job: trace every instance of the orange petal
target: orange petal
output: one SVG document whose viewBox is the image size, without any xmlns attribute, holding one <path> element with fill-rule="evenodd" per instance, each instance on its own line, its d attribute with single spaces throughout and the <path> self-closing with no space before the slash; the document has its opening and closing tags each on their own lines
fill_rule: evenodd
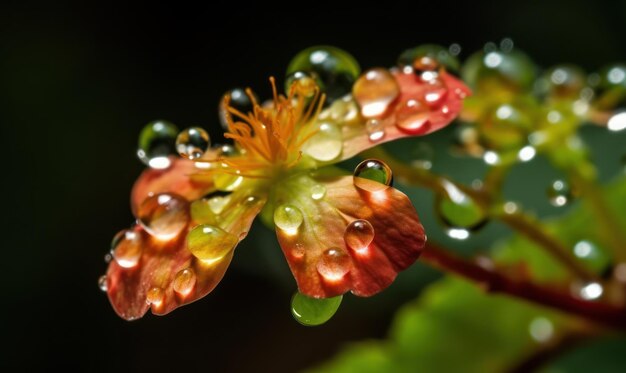
<svg viewBox="0 0 626 373">
<path fill-rule="evenodd" d="M 434 105 L 422 104 L 426 93 L 433 89 L 432 85 L 421 81 L 414 73 L 405 73 L 398 71 L 393 73 L 400 90 L 400 95 L 391 105 L 385 117 L 379 119 L 379 127 L 385 130 L 379 133 L 380 138 L 371 137 L 372 131 L 368 132 L 368 126 L 365 122 L 342 125 L 342 133 L 344 141 L 341 159 L 347 159 L 367 149 L 382 143 L 409 136 L 422 136 L 441 129 L 451 123 L 460 113 L 463 103 L 463 98 L 470 94 L 469 90 L 461 81 L 441 70 L 440 75 L 440 80 L 443 84 L 443 98 Z M 402 107 L 413 100 L 419 102 L 427 110 L 421 114 L 424 124 L 411 130 L 403 129 L 398 124 L 404 114 L 406 118 L 407 109 Z"/>
<path fill-rule="evenodd" d="M 187 234 L 195 224 L 189 224 L 177 238 L 166 242 L 160 241 L 138 226 L 133 229 L 141 238 L 141 256 L 138 263 L 133 268 L 124 268 L 114 260 L 110 263 L 107 273 L 107 292 L 111 303 L 118 315 L 127 320 L 133 320 L 142 317 L 151 306 L 153 313 L 161 315 L 168 313 L 178 307 L 195 301 L 212 291 L 222 278 L 232 258 L 234 249 L 217 261 L 208 264 L 194 257 L 187 248 Z M 223 213 L 219 215 L 218 226 L 242 240 L 245 236 L 253 220 L 265 203 L 265 199 L 255 196 L 253 200 L 249 199 L 250 188 L 238 192 L 234 192 Z M 147 300 L 153 300 L 151 305 Z"/>
<path fill-rule="evenodd" d="M 371 192 L 355 187 L 352 176 L 322 176 L 314 178 L 301 176 L 297 181 L 299 191 L 320 190 L 320 185 L 325 188 L 325 196 L 316 200 L 305 193 L 291 190 L 291 199 L 277 202 L 294 206 L 302 212 L 304 219 L 297 231 L 283 230 L 277 226 L 277 236 L 301 292 L 312 297 L 323 298 L 336 296 L 350 290 L 358 296 L 372 296 L 391 284 L 399 271 L 408 267 L 418 258 L 425 244 L 425 234 L 416 212 L 408 197 L 396 189 L 369 180 L 361 179 L 368 190 L 384 189 L 376 192 Z M 348 225 L 358 220 L 368 221 L 373 229 L 373 238 L 366 230 L 361 230 L 362 235 L 346 234 Z"/>
<path fill-rule="evenodd" d="M 138 208 L 147 197 L 157 194 L 171 192 L 184 197 L 189 201 L 194 200 L 206 194 L 212 187 L 212 183 L 205 183 L 190 179 L 191 174 L 198 172 L 195 166 L 195 162 L 180 158 L 172 158 L 172 163 L 170 167 L 162 170 L 156 169 L 146 169 L 138 178 L 133 187 L 131 194 L 131 207 L 134 214 L 136 215 Z"/>
</svg>

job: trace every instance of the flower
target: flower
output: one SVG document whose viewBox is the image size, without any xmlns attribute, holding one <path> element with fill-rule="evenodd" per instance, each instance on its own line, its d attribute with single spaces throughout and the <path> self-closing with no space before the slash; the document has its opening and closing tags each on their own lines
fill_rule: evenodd
<svg viewBox="0 0 626 373">
<path fill-rule="evenodd" d="M 278 94 L 272 78 L 273 100 L 268 104 L 260 105 L 248 90 L 254 108 L 245 114 L 230 106 L 228 96 L 223 103 L 228 127 L 225 137 L 234 140 L 234 146 L 212 148 L 195 160 L 171 158 L 167 169 L 148 169 L 139 178 L 132 189 L 131 206 L 138 223 L 130 229 L 120 232 L 114 240 L 113 259 L 102 283 L 116 312 L 124 319 L 131 320 L 143 316 L 150 307 L 155 314 L 164 314 L 204 296 L 218 284 L 227 269 L 239 241 L 244 239 L 254 218 L 260 214 L 262 220 L 275 226 L 278 240 L 301 293 L 313 298 L 330 298 L 349 291 L 359 296 L 372 296 L 392 283 L 398 272 L 410 266 L 418 257 L 425 243 L 425 234 L 417 214 L 408 197 L 390 185 L 391 172 L 385 164 L 376 160 L 364 161 L 352 176 L 331 165 L 383 142 L 412 135 L 424 135 L 448 125 L 460 110 L 468 89 L 442 68 L 425 78 L 406 68 L 402 70 L 373 69 L 363 74 L 353 86 L 353 95 L 338 99 L 323 111 L 324 96 L 310 79 L 295 80 L 286 97 Z"/>
</svg>

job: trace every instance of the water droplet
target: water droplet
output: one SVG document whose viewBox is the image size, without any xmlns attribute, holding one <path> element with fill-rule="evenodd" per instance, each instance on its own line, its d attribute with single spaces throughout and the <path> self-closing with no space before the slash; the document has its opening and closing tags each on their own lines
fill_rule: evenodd
<svg viewBox="0 0 626 373">
<path fill-rule="evenodd" d="M 108 280 L 106 275 L 103 275 L 99 277 L 98 282 L 98 286 L 101 291 L 106 292 L 108 289 Z"/>
<path fill-rule="evenodd" d="M 517 92 L 530 90 L 535 81 L 536 71 L 534 63 L 529 58 L 529 57 L 518 49 L 513 49 L 512 51 L 506 52 L 494 50 L 484 51 L 480 51 L 470 56 L 463 66 L 461 73 L 464 81 L 477 91 L 483 94 L 497 94 L 503 91 L 510 91 Z"/>
<path fill-rule="evenodd" d="M 424 93 L 423 100 L 425 104 L 432 108 L 436 108 L 440 106 L 445 100 L 447 96 L 448 90 L 447 86 L 439 77 L 434 77 L 427 81 Z"/>
<path fill-rule="evenodd" d="M 104 257 L 104 262 L 106 263 L 110 263 L 113 258 L 111 251 L 110 253 L 105 254 Z"/>
<path fill-rule="evenodd" d="M 357 251 L 361 251 L 366 250 L 373 240 L 375 235 L 374 229 L 372 225 L 369 221 L 360 219 L 352 222 L 348 225 L 344 233 L 344 240 L 347 246 Z"/>
<path fill-rule="evenodd" d="M 376 68 L 367 71 L 359 77 L 353 87 L 353 94 L 354 98 L 361 108 L 361 115 L 365 118 L 378 118 L 384 116 L 387 112 L 390 106 L 396 99 L 401 91 L 394 77 L 388 70 L 381 68 Z"/>
<path fill-rule="evenodd" d="M 315 200 L 319 200 L 323 198 L 324 197 L 326 193 L 326 187 L 320 184 L 316 184 L 312 186 L 310 190 L 311 194 L 311 198 Z"/>
<path fill-rule="evenodd" d="M 112 255 L 118 265 L 124 268 L 130 268 L 135 267 L 138 263 L 142 254 L 142 239 L 141 234 L 133 230 L 122 230 L 116 234 L 111 243 L 111 249 Z"/>
<path fill-rule="evenodd" d="M 316 266 L 318 273 L 328 280 L 333 281 L 341 280 L 350 270 L 351 260 L 348 254 L 342 248 L 334 247 L 336 248 L 331 248 L 325 251 L 319 259 Z"/>
<path fill-rule="evenodd" d="M 585 263 L 597 273 L 602 274 L 611 266 L 611 259 L 606 250 L 591 240 L 579 240 L 572 248 L 573 254 L 581 261 Z"/>
<path fill-rule="evenodd" d="M 411 165 L 416 168 L 425 169 L 431 169 L 434 156 L 434 151 L 431 145 L 425 142 L 420 142 L 414 146 L 411 150 Z"/>
<path fill-rule="evenodd" d="M 161 306 L 163 301 L 165 297 L 165 293 L 163 289 L 159 287 L 153 287 L 147 291 L 146 298 L 146 303 L 153 306 L 157 308 Z"/>
<path fill-rule="evenodd" d="M 206 151 L 209 148 L 210 144 L 209 134 L 203 129 L 199 127 L 192 127 L 184 130 L 177 136 L 176 143 L 176 149 L 181 157 L 192 160 L 200 158 Z"/>
<path fill-rule="evenodd" d="M 296 243 L 292 250 L 291 251 L 292 256 L 296 259 L 302 259 L 304 256 L 306 252 L 305 248 L 304 247 L 301 243 Z"/>
<path fill-rule="evenodd" d="M 325 115 L 324 119 L 328 119 L 337 124 L 342 125 L 348 125 L 359 124 L 361 123 L 358 106 L 350 94 L 334 101 L 328 110 L 323 112 Z M 321 114 L 319 118 L 323 118 Z"/>
<path fill-rule="evenodd" d="M 369 140 L 373 142 L 376 142 L 382 139 L 385 135 L 385 131 L 384 122 L 378 119 L 372 119 L 367 120 L 366 125 L 366 130 L 368 134 Z"/>
<path fill-rule="evenodd" d="M 285 232 L 290 235 L 296 234 L 304 219 L 301 211 L 296 207 L 292 205 L 284 204 L 277 207 L 274 211 L 274 222 L 276 226 Z"/>
<path fill-rule="evenodd" d="M 253 102 L 247 94 L 245 90 L 241 88 L 234 88 L 223 95 L 218 108 L 220 123 L 224 131 L 228 131 L 228 120 L 231 116 L 224 103 L 227 96 L 230 96 L 229 106 L 244 114 L 246 114 L 253 111 Z M 258 97 L 252 93 L 257 102 L 259 102 Z"/>
<path fill-rule="evenodd" d="M 175 237 L 187 226 L 190 217 L 189 210 L 189 203 L 181 196 L 171 193 L 164 193 L 162 194 L 157 194 L 147 198 L 141 205 L 138 211 L 138 221 L 147 232 L 156 237 L 163 240 L 168 240 Z"/>
<path fill-rule="evenodd" d="M 555 180 L 550 186 L 547 191 L 547 195 L 551 204 L 556 207 L 561 207 L 566 205 L 572 198 L 571 190 L 567 182 L 560 180 Z"/>
<path fill-rule="evenodd" d="M 435 204 L 437 214 L 444 225 L 450 228 L 454 228 L 468 230 L 477 230 L 484 226 L 487 221 L 487 215 L 483 208 L 471 197 L 451 182 L 443 181 L 443 191 L 437 194 Z"/>
<path fill-rule="evenodd" d="M 393 181 L 393 177 L 392 172 L 388 165 L 381 161 L 376 159 L 368 159 L 361 162 L 355 169 L 353 174 L 355 186 L 368 191 L 373 192 L 384 190 L 391 186 Z M 362 179 L 366 179 L 378 182 L 380 184 L 374 184 L 362 181 Z"/>
<path fill-rule="evenodd" d="M 204 224 L 194 227 L 187 236 L 187 248 L 195 257 L 207 264 L 210 264 L 220 260 L 232 250 L 233 250 L 239 241 L 236 236 L 216 226 Z"/>
<path fill-rule="evenodd" d="M 536 341 L 542 343 L 548 342 L 552 337 L 554 333 L 554 327 L 551 321 L 544 317 L 536 317 L 530 322 L 529 327 L 529 332 L 532 338 Z"/>
<path fill-rule="evenodd" d="M 459 69 L 460 65 L 458 60 L 451 51 L 452 51 L 452 45 L 450 50 L 442 46 L 431 44 L 427 44 L 405 50 L 399 57 L 398 60 L 398 66 L 402 67 L 407 66 L 413 66 L 416 60 L 422 57 L 428 57 L 435 60 L 440 65 L 444 65 L 448 70 L 455 71 Z M 459 51 L 460 53 L 460 46 Z"/>
<path fill-rule="evenodd" d="M 296 71 L 288 75 L 285 79 L 285 92 L 288 96 L 292 88 L 292 85 L 297 84 L 294 88 L 296 93 L 304 97 L 309 98 L 313 96 L 315 92 L 319 85 L 319 78 L 315 72 L 309 71 Z"/>
<path fill-rule="evenodd" d="M 196 276 L 192 268 L 187 268 L 178 272 L 175 277 L 173 283 L 173 287 L 176 292 L 183 296 L 189 295 L 193 289 L 196 283 Z"/>
<path fill-rule="evenodd" d="M 427 132 L 430 127 L 429 117 L 430 111 L 429 107 L 420 101 L 414 99 L 410 99 L 400 104 L 396 111 L 396 126 L 403 132 L 411 134 L 422 134 Z"/>
<path fill-rule="evenodd" d="M 319 78 L 320 87 L 326 94 L 330 102 L 350 92 L 355 79 L 359 76 L 360 68 L 356 60 L 348 53 L 338 48 L 329 46 L 315 46 L 304 50 L 297 54 L 290 62 L 287 69 L 287 75 L 299 71 L 313 72 L 317 74 Z"/>
<path fill-rule="evenodd" d="M 522 148 L 518 153 L 518 159 L 523 162 L 527 162 L 531 160 L 535 157 L 536 153 L 536 149 L 532 146 L 531 145 L 527 145 Z"/>
<path fill-rule="evenodd" d="M 307 326 L 315 326 L 323 324 L 329 320 L 337 311 L 341 303 L 343 295 L 340 295 L 335 297 L 318 299 L 312 298 L 298 292 L 296 292 L 292 298 L 291 305 L 292 316 L 301 324 Z"/>
<path fill-rule="evenodd" d="M 169 122 L 161 120 L 157 120 L 149 123 L 144 127 L 140 133 L 137 154 L 140 160 L 151 168 L 160 169 L 164 169 L 169 167 L 171 163 L 170 156 L 175 153 L 175 147 L 176 137 L 179 131 L 175 125 Z"/>
<path fill-rule="evenodd" d="M 343 147 L 343 140 L 341 130 L 338 126 L 327 122 L 324 122 L 319 125 L 319 131 L 307 141 L 303 148 L 304 153 L 319 161 L 330 161 L 336 158 L 341 154 Z"/>
</svg>

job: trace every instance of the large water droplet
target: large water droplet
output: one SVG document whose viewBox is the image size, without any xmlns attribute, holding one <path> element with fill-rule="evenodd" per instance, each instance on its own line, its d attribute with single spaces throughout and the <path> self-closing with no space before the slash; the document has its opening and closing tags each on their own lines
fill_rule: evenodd
<svg viewBox="0 0 626 373">
<path fill-rule="evenodd" d="M 307 326 L 315 326 L 323 324 L 329 320 L 337 311 L 342 301 L 342 295 L 335 297 L 318 299 L 312 298 L 298 292 L 296 292 L 292 298 L 291 305 L 292 316 L 300 323 Z"/>
<path fill-rule="evenodd" d="M 381 120 L 372 118 L 366 121 L 366 132 L 367 130 L 369 141 L 376 142 L 384 138 L 385 134 L 385 129 L 384 122 Z"/>
<path fill-rule="evenodd" d="M 309 71 L 296 71 L 292 73 L 287 75 L 285 79 L 285 93 L 289 95 L 293 85 L 298 84 L 293 88 L 295 92 L 304 97 L 309 98 L 313 96 L 315 92 L 319 85 L 319 78 L 315 72 Z"/>
<path fill-rule="evenodd" d="M 387 112 L 390 106 L 396 99 L 401 91 L 394 77 L 388 70 L 381 68 L 376 68 L 367 71 L 359 77 L 353 87 L 353 94 L 354 98 L 361 108 L 361 115 L 365 118 L 378 118 L 384 116 Z"/>
<path fill-rule="evenodd" d="M 320 124 L 318 132 L 307 141 L 303 148 L 304 153 L 309 155 L 319 161 L 330 161 L 338 157 L 341 153 L 343 146 L 343 140 L 340 128 L 333 124 L 325 122 Z"/>
<path fill-rule="evenodd" d="M 354 250 L 358 251 L 362 251 L 366 250 L 373 240 L 375 235 L 374 229 L 372 225 L 369 221 L 360 219 L 352 222 L 348 225 L 344 233 L 344 238 L 346 245 Z"/>
<path fill-rule="evenodd" d="M 209 134 L 203 129 L 199 127 L 192 127 L 184 130 L 177 136 L 176 143 L 176 149 L 181 157 L 192 160 L 200 158 L 210 146 L 210 141 Z"/>
<path fill-rule="evenodd" d="M 444 225 L 450 228 L 468 230 L 476 230 L 482 227 L 487 221 L 487 215 L 483 208 L 470 196 L 450 182 L 444 180 L 443 185 L 443 190 L 437 195 L 435 203 L 437 213 Z M 453 233 L 457 235 L 464 235 Z"/>
<path fill-rule="evenodd" d="M 331 120 L 331 121 L 340 125 L 348 125 L 361 124 L 358 106 L 355 101 L 349 94 L 343 97 L 334 101 L 325 113 L 325 118 Z"/>
<path fill-rule="evenodd" d="M 350 92 L 353 84 L 360 72 L 360 68 L 356 60 L 348 53 L 338 48 L 329 46 L 316 46 L 304 50 L 297 54 L 290 62 L 287 69 L 287 75 L 298 71 L 315 72 L 319 77 L 320 83 L 320 88 L 324 91 L 331 102 L 336 99 Z"/>
<path fill-rule="evenodd" d="M 175 153 L 175 144 L 177 135 L 179 131 L 175 125 L 169 122 L 161 120 L 157 120 L 149 123 L 143 128 L 140 134 L 137 154 L 140 160 L 151 168 L 160 169 L 164 169 L 169 167 L 171 163 L 170 156 Z"/>
<path fill-rule="evenodd" d="M 326 193 L 326 187 L 320 184 L 316 184 L 312 186 L 310 190 L 311 194 L 311 198 L 315 200 L 319 200 L 323 198 L 324 197 Z"/>
<path fill-rule="evenodd" d="M 99 277 L 98 282 L 98 286 L 101 291 L 106 292 L 108 289 L 108 280 L 106 275 L 103 275 Z"/>
<path fill-rule="evenodd" d="M 368 191 L 373 192 L 384 190 L 391 186 L 393 181 L 392 172 L 388 165 L 381 161 L 376 159 L 368 159 L 361 162 L 355 169 L 353 174 L 355 186 Z M 362 179 L 366 179 L 378 182 L 380 184 L 367 183 L 362 181 Z"/>
<path fill-rule="evenodd" d="M 111 243 L 111 250 L 113 257 L 117 263 L 119 265 L 124 268 L 131 268 L 136 266 L 140 259 L 142 252 L 142 238 L 140 233 L 132 230 L 122 230 L 116 234 Z"/>
<path fill-rule="evenodd" d="M 326 280 L 335 281 L 342 279 L 350 270 L 351 262 L 350 256 L 343 249 L 336 247 L 327 250 L 322 254 L 317 263 L 316 268 L 319 274 L 323 276 Z"/>
<path fill-rule="evenodd" d="M 213 263 L 221 259 L 229 253 L 239 242 L 238 237 L 216 226 L 204 224 L 197 226 L 190 231 L 187 237 L 187 247 L 192 254 L 197 258 L 208 264 Z"/>
<path fill-rule="evenodd" d="M 156 237 L 163 240 L 168 240 L 176 237 L 187 225 L 189 221 L 189 203 L 181 196 L 171 193 L 164 193 L 148 197 L 141 205 L 138 211 L 138 222 L 145 228 L 147 232 Z"/>
<path fill-rule="evenodd" d="M 547 195 L 551 204 L 556 207 L 561 207 L 566 205 L 572 198 L 571 190 L 568 183 L 563 180 L 556 180 L 552 182 L 547 190 Z"/>
<path fill-rule="evenodd" d="M 226 96 L 230 96 L 229 106 L 237 110 L 243 114 L 246 114 L 253 111 L 253 103 L 243 88 L 234 88 L 223 95 L 220 101 L 218 110 L 219 114 L 220 123 L 224 131 L 228 131 L 228 119 L 232 116 L 227 110 L 226 106 L 224 104 Z M 257 96 L 252 93 L 257 102 L 259 101 Z"/>
<path fill-rule="evenodd" d="M 173 281 L 173 287 L 176 292 L 183 296 L 189 295 L 193 289 L 196 283 L 196 276 L 192 268 L 187 268 L 178 272 L 175 277 Z"/>
<path fill-rule="evenodd" d="M 285 204 L 277 207 L 274 211 L 274 222 L 276 226 L 288 234 L 296 234 L 298 229 L 303 222 L 304 218 L 301 211 L 296 207 L 292 205 Z"/>
<path fill-rule="evenodd" d="M 153 306 L 157 308 L 161 306 L 163 302 L 165 297 L 165 293 L 163 289 L 159 287 L 153 287 L 147 291 L 146 298 L 146 303 Z"/>
<path fill-rule="evenodd" d="M 396 111 L 396 126 L 403 132 L 411 134 L 422 134 L 426 132 L 430 129 L 430 124 L 429 120 L 430 108 L 425 104 L 415 99 L 411 99 L 400 104 Z"/>
</svg>

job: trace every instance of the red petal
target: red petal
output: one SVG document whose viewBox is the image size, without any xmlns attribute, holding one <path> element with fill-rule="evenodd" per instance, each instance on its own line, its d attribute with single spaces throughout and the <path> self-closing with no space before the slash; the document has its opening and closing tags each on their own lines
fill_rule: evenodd
<svg viewBox="0 0 626 373">
<path fill-rule="evenodd" d="M 442 70 L 440 74 L 440 78 L 446 88 L 444 98 L 431 108 L 425 116 L 428 124 L 415 131 L 403 131 L 396 126 L 398 114 L 402 105 L 410 100 L 422 101 L 425 93 L 431 88 L 430 84 L 422 82 L 414 73 L 395 72 L 394 75 L 400 88 L 400 96 L 394 102 L 388 111 L 389 115 L 380 119 L 381 125 L 384 129 L 384 137 L 374 141 L 370 140 L 370 135 L 365 124 L 347 124 L 342 127 L 344 141 L 341 159 L 347 159 L 367 149 L 382 143 L 409 136 L 422 136 L 441 129 L 451 123 L 460 114 L 463 103 L 463 98 L 470 94 L 469 89 L 459 80 Z"/>
<path fill-rule="evenodd" d="M 133 187 L 131 194 L 131 209 L 136 216 L 137 209 L 146 198 L 155 194 L 171 192 L 179 195 L 185 197 L 188 201 L 192 201 L 206 194 L 212 187 L 211 183 L 203 183 L 191 179 L 190 175 L 198 171 L 195 167 L 195 162 L 179 158 L 172 158 L 172 163 L 170 167 L 164 170 L 154 169 L 146 169 L 138 178 Z"/>
<path fill-rule="evenodd" d="M 408 197 L 392 187 L 373 193 L 355 187 L 352 176 L 340 176 L 304 180 L 300 178 L 298 183 L 307 185 L 322 184 L 326 189 L 326 195 L 320 200 L 297 198 L 283 202 L 296 206 L 303 212 L 304 220 L 296 235 L 277 228 L 277 236 L 301 292 L 312 297 L 323 298 L 336 296 L 350 290 L 358 296 L 369 296 L 377 293 L 391 284 L 399 271 L 408 267 L 417 259 L 425 244 L 425 234 L 416 212 Z M 350 248 L 344 240 L 344 233 L 349 224 L 358 219 L 366 220 L 373 226 L 375 234 L 372 242 L 366 248 Z M 328 265 L 324 266 L 325 255 L 333 260 L 333 255 L 324 254 L 329 248 L 337 248 L 338 255 L 336 276 L 328 276 Z M 360 179 L 375 188 L 383 185 L 372 181 Z M 326 270 L 319 271 L 320 265 Z"/>
<path fill-rule="evenodd" d="M 151 306 L 154 314 L 163 315 L 182 305 L 190 303 L 204 296 L 213 290 L 222 278 L 232 258 L 234 250 L 218 261 L 209 265 L 195 258 L 187 248 L 186 236 L 194 224 L 190 224 L 178 238 L 168 242 L 160 242 L 137 225 L 134 229 L 142 238 L 142 253 L 138 264 L 132 268 L 123 268 L 114 259 L 110 264 L 107 273 L 107 292 L 111 303 L 118 315 L 127 320 L 133 320 L 142 317 Z M 242 240 L 256 216 L 260 211 L 266 200 L 257 197 L 253 202 L 245 201 L 248 195 L 243 192 L 233 192 L 231 201 L 220 216 L 220 227 Z M 176 275 L 186 269 L 191 269 L 195 275 L 195 284 L 192 282 L 188 292 L 176 292 L 174 282 Z M 154 288 L 162 289 L 163 299 L 159 304 L 149 305 L 146 301 L 149 291 Z"/>
</svg>

